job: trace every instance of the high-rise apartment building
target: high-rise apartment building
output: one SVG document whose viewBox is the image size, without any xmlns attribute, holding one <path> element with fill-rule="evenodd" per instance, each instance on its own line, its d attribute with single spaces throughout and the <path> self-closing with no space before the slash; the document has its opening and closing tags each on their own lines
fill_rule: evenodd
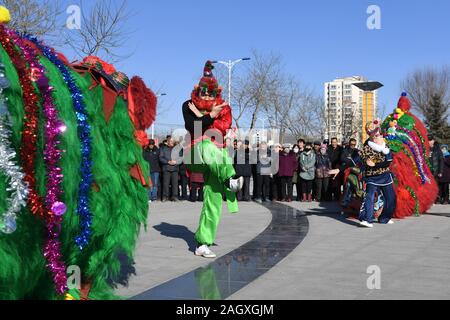
<svg viewBox="0 0 450 320">
<path fill-rule="evenodd" d="M 366 78 L 359 76 L 353 76 L 355 77 L 339 78 L 331 82 L 325 83 L 325 115 L 326 121 L 325 125 L 326 139 L 330 139 L 334 137 L 338 138 L 339 142 L 347 141 L 351 138 L 356 138 L 361 145 L 367 138 L 364 127 L 368 121 L 372 121 L 376 116 L 377 106 L 377 92 L 364 92 L 352 84 L 358 83 L 367 82 Z"/>
</svg>

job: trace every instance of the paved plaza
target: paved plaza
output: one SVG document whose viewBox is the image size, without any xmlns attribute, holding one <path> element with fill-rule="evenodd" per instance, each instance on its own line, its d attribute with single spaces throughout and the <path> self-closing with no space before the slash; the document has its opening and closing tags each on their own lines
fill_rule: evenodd
<svg viewBox="0 0 450 320">
<path fill-rule="evenodd" d="M 217 239 L 217 245 L 212 248 L 218 257 L 215 261 L 194 256 L 195 243 L 192 236 L 196 229 L 201 207 L 200 203 L 181 202 L 177 203 L 155 203 L 151 204 L 147 232 L 141 233 L 136 254 L 134 273 L 127 285 L 118 288 L 117 294 L 132 299 L 223 299 L 239 300 L 358 299 L 450 299 L 450 206 L 434 206 L 428 215 L 396 221 L 395 225 L 377 225 L 371 230 L 358 228 L 356 222 L 340 214 L 340 208 L 335 204 L 322 205 L 315 203 L 278 203 L 261 206 L 255 203 L 240 203 L 241 212 L 236 215 L 228 214 L 225 208 Z"/>
</svg>

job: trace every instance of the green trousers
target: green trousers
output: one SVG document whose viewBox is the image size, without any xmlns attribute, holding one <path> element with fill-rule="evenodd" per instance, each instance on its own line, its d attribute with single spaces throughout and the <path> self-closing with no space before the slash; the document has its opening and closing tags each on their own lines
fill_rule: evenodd
<svg viewBox="0 0 450 320">
<path fill-rule="evenodd" d="M 213 245 L 216 238 L 217 228 L 222 214 L 223 196 L 225 193 L 227 199 L 228 209 L 231 213 L 238 213 L 238 208 L 236 194 L 225 187 L 225 181 L 231 178 L 236 174 L 231 159 L 225 149 L 218 148 L 211 140 L 207 139 L 196 144 L 192 147 L 190 152 L 185 155 L 184 161 L 189 171 L 197 173 L 202 173 L 204 177 L 204 201 L 199 223 L 199 227 L 195 235 L 195 240 L 201 245 Z"/>
<path fill-rule="evenodd" d="M 207 266 L 209 267 L 201 268 L 195 271 L 195 277 L 197 284 L 199 295 L 202 300 L 223 300 L 217 281 L 216 273 L 212 266 Z"/>
</svg>

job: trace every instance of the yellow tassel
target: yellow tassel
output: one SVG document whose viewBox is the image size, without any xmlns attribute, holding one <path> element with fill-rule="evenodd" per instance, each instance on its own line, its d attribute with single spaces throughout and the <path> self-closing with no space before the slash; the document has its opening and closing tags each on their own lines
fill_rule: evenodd
<svg viewBox="0 0 450 320">
<path fill-rule="evenodd" d="M 63 300 L 70 301 L 76 300 L 73 296 L 67 293 L 65 296 L 65 299 Z"/>
<path fill-rule="evenodd" d="M 10 22 L 11 20 L 10 12 L 9 11 L 6 7 L 2 6 L 0 6 L 0 25 L 1 23 L 5 24 Z"/>
</svg>

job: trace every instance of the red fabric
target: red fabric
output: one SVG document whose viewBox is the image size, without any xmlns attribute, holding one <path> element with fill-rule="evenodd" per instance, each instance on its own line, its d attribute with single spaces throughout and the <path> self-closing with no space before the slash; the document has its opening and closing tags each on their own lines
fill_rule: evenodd
<svg viewBox="0 0 450 320">
<path fill-rule="evenodd" d="M 281 152 L 279 156 L 279 169 L 278 176 L 283 177 L 293 177 L 294 173 L 297 169 L 298 168 L 298 164 L 297 159 L 294 153 L 285 154 L 284 152 Z"/>
<path fill-rule="evenodd" d="M 232 118 L 232 111 L 230 106 L 225 106 L 227 107 L 224 107 L 220 114 L 216 117 L 212 126 L 210 129 L 215 129 L 219 131 L 222 135 L 223 137 L 226 136 L 228 130 L 231 128 L 233 119 Z"/>
<path fill-rule="evenodd" d="M 205 100 L 199 97 L 197 92 L 195 91 L 194 90 L 191 94 L 191 99 L 194 104 L 197 108 L 198 110 L 202 111 L 206 111 L 210 112 L 215 105 L 220 105 L 224 103 L 224 101 L 221 96 L 219 96 L 214 100 Z"/>
<path fill-rule="evenodd" d="M 151 179 L 145 178 L 142 170 L 139 164 L 135 164 L 130 170 L 130 175 L 135 179 L 141 182 L 144 187 L 148 187 L 150 185 L 146 182 L 149 181 L 151 186 Z"/>
<path fill-rule="evenodd" d="M 84 284 L 82 286 L 80 292 L 80 300 L 83 301 L 87 301 L 89 300 L 89 296 L 91 289 L 92 284 L 89 282 L 90 283 Z"/>
<path fill-rule="evenodd" d="M 231 107 L 227 106 L 223 108 L 220 114 L 215 118 L 212 126 L 208 128 L 208 135 L 204 135 L 194 140 L 192 140 L 191 145 L 192 146 L 206 139 L 209 139 L 219 148 L 223 148 L 225 143 L 224 138 L 226 135 L 228 130 L 231 129 L 233 119 L 232 118 L 232 112 Z M 214 136 L 221 136 L 222 138 L 220 142 L 215 139 L 211 139 L 213 137 Z"/>
<path fill-rule="evenodd" d="M 135 137 L 137 141 L 142 147 L 146 147 L 149 143 L 149 141 L 148 136 L 146 132 L 141 130 L 137 130 L 139 131 L 135 131 Z"/>
<path fill-rule="evenodd" d="M 208 90 L 211 92 L 218 89 L 219 85 L 218 86 L 218 81 L 213 77 L 205 76 L 207 77 L 202 77 L 200 81 L 199 86 L 207 86 Z"/>
<path fill-rule="evenodd" d="M 94 64 L 99 63 L 102 67 L 105 72 L 109 75 L 110 75 L 116 72 L 116 70 L 114 66 L 110 64 L 107 63 L 98 57 L 94 56 L 88 56 L 83 59 L 83 62 L 92 65 L 96 65 Z"/>
<path fill-rule="evenodd" d="M 133 77 L 130 82 L 128 91 L 129 114 L 137 130 L 144 130 L 148 129 L 152 125 L 156 118 L 157 104 L 157 98 L 153 91 L 148 88 L 140 77 Z"/>
<path fill-rule="evenodd" d="M 204 178 L 202 173 L 198 173 L 190 172 L 190 182 L 193 183 L 204 183 Z"/>
<path fill-rule="evenodd" d="M 431 179 L 431 183 L 422 184 L 421 178 L 415 176 L 414 164 L 411 163 L 411 160 L 405 152 L 402 151 L 394 155 L 394 161 L 391 169 L 399 184 L 396 186 L 397 202 L 397 206 L 395 214 L 395 218 L 403 218 L 411 216 L 415 214 L 415 201 L 406 187 L 410 187 L 415 193 L 420 205 L 419 210 L 420 214 L 425 214 L 433 205 L 437 197 L 439 191 L 438 186 L 428 166 L 426 166 L 425 174 Z M 430 154 L 429 142 L 427 136 L 427 130 L 421 121 L 415 116 L 409 113 L 407 114 L 415 119 L 415 127 L 420 133 L 423 138 L 426 149 L 426 156 Z"/>
<path fill-rule="evenodd" d="M 411 109 L 411 103 L 407 96 L 402 96 L 399 101 L 398 104 L 398 108 L 399 108 L 404 112 L 409 112 Z"/>
<path fill-rule="evenodd" d="M 92 186 L 95 192 L 98 192 L 96 193 L 100 192 L 100 189 L 97 183 L 95 182 L 93 182 Z"/>
<path fill-rule="evenodd" d="M 102 78 L 101 77 L 100 82 L 101 86 L 103 90 L 103 109 L 105 120 L 108 123 L 114 111 L 115 105 L 117 101 L 117 93 L 113 90 L 108 87 L 104 79 Z"/>
<path fill-rule="evenodd" d="M 221 97 L 222 89 L 213 74 L 214 65 L 213 65 L 212 61 L 207 61 L 204 68 L 203 72 L 203 76 L 200 81 L 198 85 L 195 86 L 193 93 L 194 96 L 198 97 L 205 89 L 209 94 L 219 98 Z M 198 104 L 200 105 L 196 106 L 202 108 L 202 104 Z M 199 109 L 202 110 L 212 110 L 210 109 Z"/>
<path fill-rule="evenodd" d="M 62 53 L 58 52 L 57 51 L 57 55 L 60 60 L 66 65 L 68 66 L 70 64 L 68 60 Z"/>
</svg>

